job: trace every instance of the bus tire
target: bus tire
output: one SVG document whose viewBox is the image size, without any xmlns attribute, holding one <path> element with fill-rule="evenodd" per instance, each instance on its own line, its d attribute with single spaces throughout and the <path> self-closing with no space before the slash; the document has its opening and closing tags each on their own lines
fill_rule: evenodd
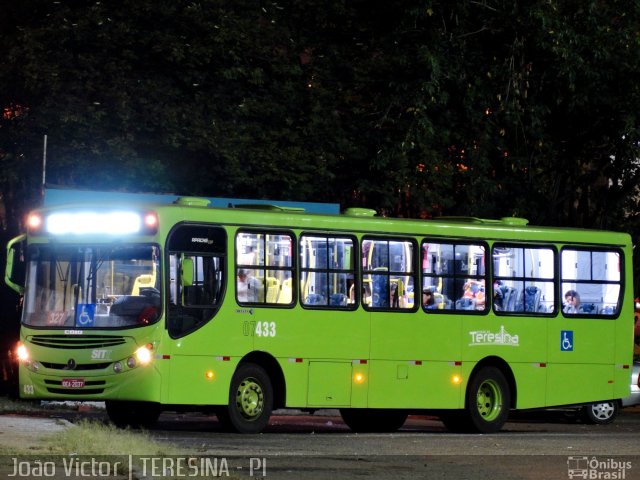
<svg viewBox="0 0 640 480">
<path fill-rule="evenodd" d="M 500 430 L 508 418 L 511 400 L 511 395 L 507 381 L 501 370 L 491 365 L 480 369 L 474 376 L 468 386 L 466 400 L 466 412 L 472 431 L 479 433 L 494 433 Z"/>
<path fill-rule="evenodd" d="M 159 404 L 151 402 L 119 401 L 107 400 L 105 403 L 107 414 L 111 422 L 120 428 L 130 427 L 135 428 L 151 428 L 157 421 L 161 413 L 161 409 Z"/>
<path fill-rule="evenodd" d="M 341 416 L 344 422 L 352 431 L 360 433 L 371 432 L 387 433 L 396 431 L 404 425 L 408 415 L 406 411 L 398 409 L 340 409 Z"/>
<path fill-rule="evenodd" d="M 619 412 L 619 405 L 617 401 L 613 400 L 612 401 L 592 403 L 593 404 L 585 405 L 582 409 L 582 417 L 586 423 L 602 425 L 613 423 Z"/>
<path fill-rule="evenodd" d="M 232 378 L 229 396 L 228 405 L 217 409 L 217 415 L 220 423 L 224 429 L 240 433 L 259 433 L 267 426 L 273 407 L 273 389 L 270 378 L 263 368 L 255 364 L 249 363 L 239 364 Z"/>
</svg>

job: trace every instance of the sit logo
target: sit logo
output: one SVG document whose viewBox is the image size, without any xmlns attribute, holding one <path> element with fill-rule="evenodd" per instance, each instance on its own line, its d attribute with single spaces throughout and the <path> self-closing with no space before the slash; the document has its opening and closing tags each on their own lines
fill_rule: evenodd
<svg viewBox="0 0 640 480">
<path fill-rule="evenodd" d="M 100 349 L 94 349 L 91 353 L 91 359 L 94 360 L 110 360 L 112 355 L 112 350 Z"/>
</svg>

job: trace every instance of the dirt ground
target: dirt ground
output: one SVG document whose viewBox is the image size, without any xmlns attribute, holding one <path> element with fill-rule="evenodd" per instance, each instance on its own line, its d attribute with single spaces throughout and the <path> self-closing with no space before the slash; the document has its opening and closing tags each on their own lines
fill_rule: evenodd
<svg viewBox="0 0 640 480">
<path fill-rule="evenodd" d="M 0 415 L 0 451 L 4 454 L 10 454 L 16 452 L 24 453 L 34 449 L 37 445 L 41 445 L 43 440 L 46 436 L 62 430 L 72 425 L 69 421 L 61 418 L 37 417 L 32 417 L 20 415 Z"/>
</svg>

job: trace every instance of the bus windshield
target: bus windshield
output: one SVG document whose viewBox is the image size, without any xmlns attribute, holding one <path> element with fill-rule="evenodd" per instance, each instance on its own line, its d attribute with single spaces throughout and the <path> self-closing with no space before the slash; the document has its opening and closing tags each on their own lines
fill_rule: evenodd
<svg viewBox="0 0 640 480">
<path fill-rule="evenodd" d="M 157 321 L 160 317 L 161 305 L 159 259 L 159 248 L 151 245 L 131 246 L 85 246 L 35 245 L 29 248 L 27 267 L 27 287 L 24 300 L 23 324 L 34 327 L 99 328 L 144 326 Z"/>
</svg>

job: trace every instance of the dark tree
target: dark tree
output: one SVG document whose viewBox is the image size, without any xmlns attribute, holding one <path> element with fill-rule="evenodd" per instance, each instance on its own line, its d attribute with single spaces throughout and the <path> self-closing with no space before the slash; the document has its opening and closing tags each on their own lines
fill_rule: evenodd
<svg viewBox="0 0 640 480">
<path fill-rule="evenodd" d="M 86 188 L 281 199 L 330 201 L 373 207 L 392 215 L 428 217 L 449 214 L 495 217 L 515 215 L 529 217 L 534 223 L 637 230 L 627 222 L 628 212 L 637 211 L 638 115 L 638 2 L 498 0 L 299 1 L 207 0 L 201 2 L 133 0 L 109 2 L 46 2 L 27 0 L 6 5 L 0 32 L 0 103 L 4 108 L 0 128 L 0 186 L 10 220 L 19 218 L 13 198 L 32 203 L 39 191 L 43 136 L 48 136 L 48 182 Z"/>
</svg>

